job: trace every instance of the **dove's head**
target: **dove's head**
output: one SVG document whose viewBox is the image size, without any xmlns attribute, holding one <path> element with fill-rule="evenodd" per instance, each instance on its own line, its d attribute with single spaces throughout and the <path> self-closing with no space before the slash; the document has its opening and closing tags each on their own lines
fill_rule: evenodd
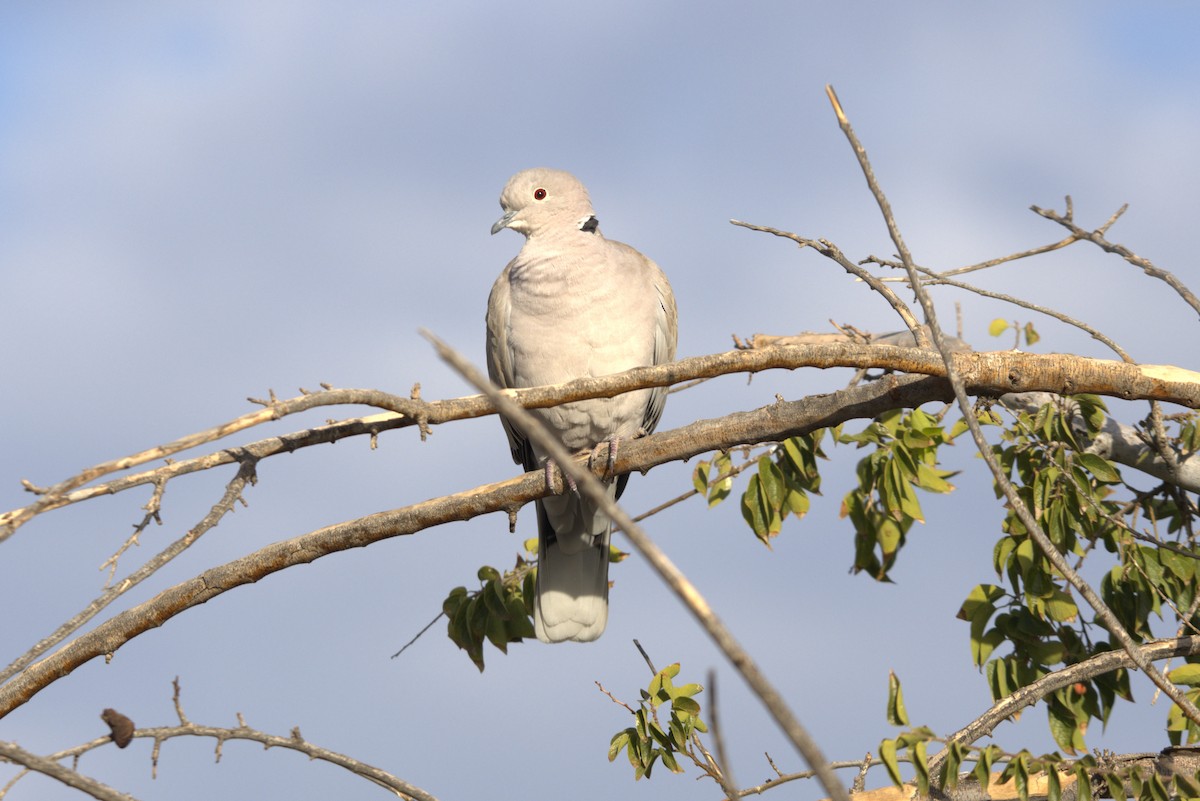
<svg viewBox="0 0 1200 801">
<path fill-rule="evenodd" d="M 584 186 L 571 174 L 563 171 L 545 168 L 535 168 L 519 172 L 510 179 L 501 194 L 499 202 L 505 214 L 490 228 L 493 235 L 505 227 L 517 231 L 528 237 L 549 231 L 584 231 L 596 233 L 597 223 L 588 194 Z"/>
</svg>

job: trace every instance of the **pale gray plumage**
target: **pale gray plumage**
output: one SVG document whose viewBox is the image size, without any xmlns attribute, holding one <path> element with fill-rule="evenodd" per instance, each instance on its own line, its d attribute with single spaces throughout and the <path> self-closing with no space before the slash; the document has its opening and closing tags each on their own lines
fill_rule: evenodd
<svg viewBox="0 0 1200 801">
<path fill-rule="evenodd" d="M 508 227 L 525 235 L 525 245 L 499 276 L 490 293 L 487 314 L 487 360 L 491 380 L 505 389 L 538 386 L 668 362 L 675 357 L 678 315 L 670 286 L 659 266 L 631 247 L 602 237 L 586 189 L 574 176 L 562 171 L 540 168 L 522 171 L 511 178 L 500 197 L 503 215 L 492 228 L 492 234 Z M 588 501 L 571 492 L 538 501 L 539 565 L 534 619 L 536 635 L 544 642 L 589 641 L 601 636 L 607 622 L 609 520 Z M 581 401 L 549 409 L 533 410 L 569 451 L 580 452 L 600 444 L 653 431 L 662 413 L 667 390 L 658 388 L 637 391 L 614 398 Z M 528 471 L 543 466 L 546 458 L 505 421 L 513 458 Z M 610 488 L 610 497 L 619 497 L 629 476 L 623 475 Z"/>
</svg>

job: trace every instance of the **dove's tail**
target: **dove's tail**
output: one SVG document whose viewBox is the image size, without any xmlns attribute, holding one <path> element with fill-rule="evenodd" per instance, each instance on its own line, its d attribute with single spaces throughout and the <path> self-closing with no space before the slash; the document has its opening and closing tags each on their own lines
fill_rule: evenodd
<svg viewBox="0 0 1200 801">
<path fill-rule="evenodd" d="M 539 529 L 539 555 L 534 614 L 535 631 L 539 640 L 550 643 L 570 640 L 584 642 L 597 639 L 605 629 L 608 613 L 608 571 L 611 522 L 586 499 L 570 494 L 545 498 L 536 504 Z M 609 491 L 615 495 L 615 486 Z"/>
</svg>

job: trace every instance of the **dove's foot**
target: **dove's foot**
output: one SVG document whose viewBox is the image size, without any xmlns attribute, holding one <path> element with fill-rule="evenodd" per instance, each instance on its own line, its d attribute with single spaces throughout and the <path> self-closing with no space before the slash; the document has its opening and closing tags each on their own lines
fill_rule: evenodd
<svg viewBox="0 0 1200 801">
<path fill-rule="evenodd" d="M 604 442 L 597 444 L 592 450 L 588 459 L 588 466 L 590 470 L 597 459 L 599 459 L 603 449 L 607 450 L 605 465 L 604 481 L 609 482 L 614 478 L 617 455 L 620 438 L 616 436 L 612 436 Z"/>
<path fill-rule="evenodd" d="M 544 465 L 545 486 L 550 492 L 555 492 L 553 477 L 554 470 L 557 466 L 553 459 L 547 459 Z M 578 487 L 574 479 L 567 473 L 560 471 L 562 474 L 563 482 L 570 491 L 577 496 L 579 495 Z"/>
</svg>

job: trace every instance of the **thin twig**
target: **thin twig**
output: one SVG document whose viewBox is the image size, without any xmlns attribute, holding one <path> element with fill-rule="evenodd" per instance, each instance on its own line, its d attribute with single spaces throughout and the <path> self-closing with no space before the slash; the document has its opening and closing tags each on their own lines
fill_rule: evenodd
<svg viewBox="0 0 1200 801">
<path fill-rule="evenodd" d="M 1105 238 L 1104 233 L 1128 206 L 1123 206 L 1105 225 L 1095 231 L 1087 231 L 1074 223 L 1069 212 L 1065 215 L 1060 215 L 1052 210 L 1045 209 L 1035 206 L 1030 207 L 1032 211 L 1067 228 L 1076 238 L 1092 242 L 1107 252 L 1119 255 L 1129 263 L 1143 270 L 1146 275 L 1164 281 L 1190 306 L 1200 314 L 1200 299 L 1173 274 L 1154 265 L 1148 260 L 1134 253 L 1123 245 L 1112 243 Z"/>
<path fill-rule="evenodd" d="M 412 638 L 395 653 L 391 656 L 392 660 L 398 657 L 422 636 L 440 619 L 445 615 L 445 612 L 441 612 L 427 624 Z"/>
<path fill-rule="evenodd" d="M 988 290 L 969 284 L 947 278 L 953 271 L 940 273 L 917 266 L 917 271 L 929 277 L 921 283 L 926 286 L 944 285 L 964 290 L 985 297 L 998 300 L 1048 316 L 1082 330 L 1112 350 L 1125 362 L 1132 364 L 1134 360 L 1114 341 L 1091 326 L 1059 311 L 1006 294 Z M 891 261 L 876 259 L 872 257 L 872 261 L 883 266 L 903 269 L 903 265 Z M 961 314 L 958 318 L 959 338 L 961 338 Z M 900 280 L 909 281 L 906 276 Z"/>
<path fill-rule="evenodd" d="M 1013 261 L 1047 253 L 1063 248 L 1080 240 L 1072 235 L 1060 241 L 967 266 L 936 272 L 920 265 L 916 265 L 919 271 L 937 275 L 942 278 L 948 278 L 989 268 Z M 873 256 L 869 256 L 859 263 L 874 263 L 886 265 L 889 261 Z M 902 276 L 884 278 L 880 280 L 888 283 L 908 280 Z"/>
<path fill-rule="evenodd" d="M 658 671 L 647 652 L 637 639 L 633 639 L 633 643 L 643 658 L 650 670 L 652 675 L 657 675 Z"/>
<path fill-rule="evenodd" d="M 624 702 L 618 699 L 597 680 L 594 682 L 600 691 L 604 694 L 609 697 L 610 700 L 626 709 L 631 714 L 636 714 L 634 709 Z"/>
<path fill-rule="evenodd" d="M 844 269 L 867 284 L 886 299 L 912 333 L 917 342 L 917 347 L 928 348 L 929 344 L 928 336 L 921 328 L 910 308 L 897 296 L 893 290 L 873 274 L 846 258 L 839 248 L 827 240 L 811 240 L 792 233 L 771 227 L 752 224 L 737 220 L 729 220 L 732 224 L 752 230 L 768 233 L 797 242 L 802 247 L 810 247 L 839 264 Z"/>
<path fill-rule="evenodd" d="M 717 780 L 729 801 L 739 798 L 736 783 L 733 777 L 732 768 L 727 756 L 719 712 L 717 686 L 717 675 L 715 670 L 710 669 L 707 675 L 710 711 L 709 719 L 711 724 L 710 728 L 716 752 L 716 759 L 718 766 Z"/>
</svg>

